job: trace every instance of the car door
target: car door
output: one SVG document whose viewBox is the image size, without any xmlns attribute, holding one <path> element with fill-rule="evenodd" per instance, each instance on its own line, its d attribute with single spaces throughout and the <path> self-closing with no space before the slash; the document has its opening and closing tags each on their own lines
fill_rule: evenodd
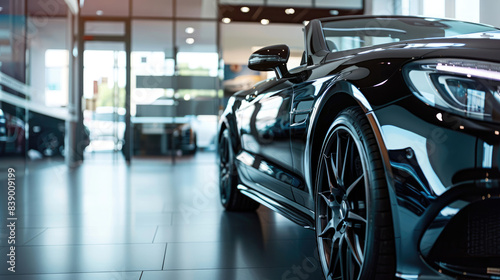
<svg viewBox="0 0 500 280">
<path fill-rule="evenodd" d="M 313 206 L 313 202 L 309 193 L 310 191 L 305 185 L 303 180 L 307 167 L 304 158 L 306 154 L 307 132 L 311 122 L 311 116 L 313 109 L 315 103 L 325 91 L 325 89 L 333 79 L 335 79 L 336 75 L 326 75 L 326 77 L 321 77 L 323 71 L 320 69 L 314 71 L 310 80 L 294 85 L 293 90 L 293 96 L 291 104 L 290 123 L 290 132 L 291 140 L 290 142 L 293 165 L 293 172 L 303 179 L 292 190 L 296 202 L 311 209 Z M 314 76 L 320 76 L 314 80 Z"/>
<path fill-rule="evenodd" d="M 293 92 L 292 83 L 284 79 L 278 80 L 274 79 L 261 84 L 249 93 L 236 113 L 237 122 L 240 135 L 242 151 L 240 155 L 245 157 L 246 168 L 257 189 L 269 195 L 277 193 L 293 201 L 293 196 L 290 186 L 293 182 L 290 172 L 293 167 L 290 149 L 290 111 Z"/>
</svg>

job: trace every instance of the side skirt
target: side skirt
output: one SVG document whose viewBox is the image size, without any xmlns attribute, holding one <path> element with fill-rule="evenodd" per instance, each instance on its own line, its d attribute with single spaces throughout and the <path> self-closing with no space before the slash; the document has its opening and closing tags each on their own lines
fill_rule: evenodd
<svg viewBox="0 0 500 280">
<path fill-rule="evenodd" d="M 249 188 L 239 183 L 238 188 L 240 192 L 247 196 L 264 205 L 274 211 L 284 216 L 288 219 L 297 224 L 305 228 L 315 230 L 314 216 L 314 212 L 292 201 L 289 201 L 285 204 L 279 203 L 271 199 L 265 195 L 253 189 Z"/>
</svg>

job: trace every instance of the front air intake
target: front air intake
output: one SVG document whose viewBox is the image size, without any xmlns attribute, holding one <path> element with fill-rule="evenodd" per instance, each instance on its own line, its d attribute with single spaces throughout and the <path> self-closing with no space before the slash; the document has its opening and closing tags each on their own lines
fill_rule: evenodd
<svg viewBox="0 0 500 280">
<path fill-rule="evenodd" d="M 500 276 L 500 199 L 489 199 L 485 196 L 485 200 L 471 204 L 458 213 L 449 223 L 445 228 L 430 251 L 427 259 L 444 270 L 454 272 L 461 275 L 475 276 L 489 278 L 492 276 Z"/>
</svg>

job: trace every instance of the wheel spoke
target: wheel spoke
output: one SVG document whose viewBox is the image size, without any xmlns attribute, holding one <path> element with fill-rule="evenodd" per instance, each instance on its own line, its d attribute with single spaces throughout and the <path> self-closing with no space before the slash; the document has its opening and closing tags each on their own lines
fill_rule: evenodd
<svg viewBox="0 0 500 280">
<path fill-rule="evenodd" d="M 349 249 L 350 252 L 356 261 L 359 266 L 361 267 L 363 260 L 363 255 L 360 248 L 353 243 L 354 235 L 351 227 L 346 230 L 346 232 L 344 235 L 348 245 Z M 360 243 L 358 242 L 357 242 L 358 244 Z"/>
<path fill-rule="evenodd" d="M 353 221 L 360 222 L 364 224 L 368 223 L 367 222 L 366 219 L 359 215 L 351 211 L 349 211 L 347 218 L 347 220 Z"/>
<path fill-rule="evenodd" d="M 345 246 L 344 236 L 343 235 L 340 239 L 339 244 L 339 251 L 338 251 L 340 263 L 341 277 L 343 279 L 350 279 L 346 277 L 345 278 L 347 272 L 346 269 L 346 258 L 345 258 L 347 254 L 345 252 L 346 249 Z"/>
<path fill-rule="evenodd" d="M 340 261 L 340 255 L 338 251 L 337 254 L 333 254 L 335 253 L 334 243 L 332 240 L 331 246 L 329 262 L 330 266 L 329 265 L 328 275 L 330 275 L 334 273 Z M 335 262 L 333 263 L 334 258 L 335 258 Z"/>
<path fill-rule="evenodd" d="M 361 263 L 364 262 L 364 255 L 363 250 L 364 244 L 361 244 L 359 236 L 356 233 L 355 235 L 355 246 L 357 253 L 360 257 Z"/>
<path fill-rule="evenodd" d="M 339 172 L 338 167 L 341 165 L 339 164 L 342 150 L 341 150 L 340 133 L 337 133 L 337 137 L 336 154 L 336 160 L 335 167 L 337 168 L 336 173 L 336 178 L 338 182 L 338 170 Z M 332 165 L 333 163 L 333 158 L 332 160 Z"/>
<path fill-rule="evenodd" d="M 325 166 L 326 168 L 329 186 L 329 187 L 332 193 L 336 188 L 335 185 L 337 184 L 338 180 L 338 172 L 337 168 L 334 163 L 333 158 L 333 156 L 327 157 L 329 156 L 324 155 Z M 333 178 L 331 173 L 333 170 Z"/>
<path fill-rule="evenodd" d="M 329 197 L 331 193 L 329 192 L 325 192 L 323 193 L 319 193 L 319 194 L 323 199 L 326 203 L 329 208 L 331 208 L 335 207 L 335 202 L 330 200 L 325 194 L 326 193 Z"/>
<path fill-rule="evenodd" d="M 346 190 L 346 194 L 348 197 L 353 190 L 360 182 L 364 177 L 364 174 L 363 174 L 357 178 Z"/>
<path fill-rule="evenodd" d="M 347 279 L 353 279 L 352 274 L 353 274 L 352 271 L 353 266 L 352 263 L 352 256 L 350 247 L 347 244 L 346 249 L 346 255 L 345 253 L 346 261 L 346 265 L 345 270 L 346 274 L 344 278 Z M 346 243 L 348 243 L 347 241 Z"/>
<path fill-rule="evenodd" d="M 335 227 L 333 219 L 330 219 L 323 231 L 317 236 L 320 237 L 324 239 L 332 239 L 332 243 L 333 241 L 333 236 L 335 232 Z"/>
<path fill-rule="evenodd" d="M 347 146 L 346 144 L 345 154 L 343 162 L 341 177 L 342 182 L 345 182 L 345 174 L 347 158 L 349 153 L 350 143 L 350 138 L 351 140 L 350 136 L 347 140 Z"/>
</svg>

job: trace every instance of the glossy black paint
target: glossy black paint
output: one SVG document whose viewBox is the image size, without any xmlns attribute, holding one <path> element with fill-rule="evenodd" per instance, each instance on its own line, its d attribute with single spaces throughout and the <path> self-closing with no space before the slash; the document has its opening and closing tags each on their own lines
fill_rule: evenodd
<svg viewBox="0 0 500 280">
<path fill-rule="evenodd" d="M 286 64 L 288 61 L 290 55 L 290 51 L 288 46 L 284 45 L 275 45 L 273 46 L 265 47 L 258 50 L 251 55 L 248 62 L 248 67 L 253 70 L 260 71 L 275 71 L 276 77 L 280 78 L 285 77 L 289 74 L 287 70 Z"/>
<path fill-rule="evenodd" d="M 305 29 L 306 37 L 305 64 L 290 71 L 290 75 L 281 79 L 262 82 L 250 90 L 237 93 L 232 97 L 222 117 L 221 126 L 229 128 L 234 139 L 240 174 L 244 188 L 253 197 L 279 206 L 272 208 L 288 217 L 292 216 L 301 217 L 293 220 L 306 227 L 314 222 L 314 181 L 319 150 L 327 129 L 341 110 L 351 106 L 359 106 L 366 114 L 381 151 L 391 199 L 396 242 L 397 276 L 406 279 L 426 276 L 435 279 L 448 279 L 462 273 L 460 269 L 439 267 L 435 264 L 431 250 L 439 235 L 455 215 L 471 204 L 490 199 L 499 203 L 500 195 L 499 178 L 500 124 L 466 118 L 432 107 L 418 99 L 408 87 L 402 74 L 402 67 L 413 61 L 432 58 L 468 59 L 500 63 L 500 40 L 481 36 L 473 38 L 439 38 L 410 40 L 347 51 L 329 52 L 321 32 L 321 22 L 314 20 Z M 478 273 L 477 277 L 493 278 L 494 274 Z"/>
</svg>

